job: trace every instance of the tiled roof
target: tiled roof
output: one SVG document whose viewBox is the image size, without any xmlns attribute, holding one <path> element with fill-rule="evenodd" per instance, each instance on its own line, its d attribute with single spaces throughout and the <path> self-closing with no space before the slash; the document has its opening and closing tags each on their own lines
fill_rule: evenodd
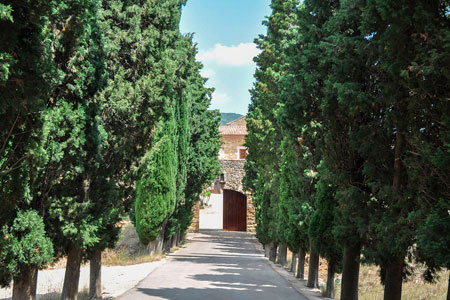
<svg viewBox="0 0 450 300">
<path fill-rule="evenodd" d="M 233 126 L 227 125 L 225 126 L 219 126 L 219 130 L 222 135 L 245 135 L 247 134 L 247 130 L 246 126 Z"/>
</svg>

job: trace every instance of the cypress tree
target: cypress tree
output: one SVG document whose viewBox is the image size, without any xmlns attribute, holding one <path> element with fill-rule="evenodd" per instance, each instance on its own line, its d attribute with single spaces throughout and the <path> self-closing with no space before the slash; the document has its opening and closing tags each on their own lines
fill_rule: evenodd
<svg viewBox="0 0 450 300">
<path fill-rule="evenodd" d="M 142 243 L 146 245 L 157 240 L 164 233 L 160 231 L 165 225 L 169 216 L 174 211 L 176 200 L 176 178 L 178 166 L 176 148 L 176 128 L 174 112 L 174 108 L 168 108 L 168 115 L 167 120 L 162 120 L 155 137 L 153 147 L 144 158 L 140 171 L 142 176 L 137 185 L 137 194 L 135 206 L 136 216 L 136 229 Z M 152 243 L 151 247 L 155 246 Z"/>
<path fill-rule="evenodd" d="M 311 218 L 310 225 L 308 229 L 310 238 L 315 247 L 318 251 L 319 255 L 327 259 L 328 267 L 328 271 L 326 288 L 324 296 L 333 299 L 335 295 L 334 288 L 334 278 L 336 273 L 341 271 L 343 250 L 341 246 L 335 238 L 334 233 L 335 228 L 338 223 L 337 216 L 338 202 L 335 196 L 335 188 L 328 176 L 326 167 L 323 162 L 319 167 L 319 171 L 320 177 L 316 185 L 316 191 L 315 204 L 316 210 Z"/>
<path fill-rule="evenodd" d="M 367 3 L 363 27 L 366 34 L 372 34 L 370 41 L 376 61 L 376 69 L 382 76 L 377 82 L 377 88 L 381 91 L 376 97 L 384 112 L 381 117 L 382 123 L 374 122 L 371 130 L 377 133 L 380 142 L 384 147 L 378 157 L 367 155 L 370 168 L 369 178 L 373 192 L 380 203 L 378 214 L 371 223 L 374 229 L 371 253 L 373 260 L 382 267 L 382 280 L 385 285 L 384 299 L 401 299 L 402 281 L 409 272 L 404 258 L 416 242 L 417 227 L 428 222 L 428 214 L 440 219 L 433 211 L 421 208 L 439 206 L 439 195 L 432 205 L 422 206 L 424 194 L 433 195 L 418 183 L 417 170 L 431 166 L 426 162 L 431 153 L 421 150 L 430 146 L 436 149 L 436 154 L 442 153 L 445 136 L 437 133 L 448 131 L 448 124 L 445 120 L 448 113 L 448 107 L 442 99 L 448 95 L 447 83 L 449 78 L 439 67 L 448 63 L 441 54 L 448 45 L 448 4 L 440 1 L 410 3 L 404 1 L 387 6 L 382 3 Z M 424 233 L 419 229 L 419 238 Z M 445 169 L 446 159 L 441 166 Z"/>
<path fill-rule="evenodd" d="M 257 66 L 255 74 L 256 83 L 251 92 L 251 102 L 246 120 L 249 133 L 246 138 L 246 143 L 249 153 L 246 160 L 245 169 L 246 173 L 244 181 L 246 188 L 253 191 L 255 207 L 255 215 L 257 222 L 256 234 L 261 243 L 265 244 L 266 249 L 270 247 L 272 253 L 276 253 L 277 244 L 281 241 L 283 249 L 287 243 L 285 235 L 280 233 L 285 229 L 284 219 L 278 214 L 279 210 L 278 204 L 280 185 L 279 167 L 280 147 L 282 139 L 276 113 L 279 94 L 277 83 L 282 64 L 281 43 L 283 36 L 283 31 L 289 28 L 297 1 L 275 1 L 271 2 L 272 14 L 263 24 L 267 26 L 267 34 L 260 36 L 254 41 L 262 52 L 255 59 Z M 260 147 L 261 143 L 268 147 Z"/>
<path fill-rule="evenodd" d="M 49 199 L 48 212 L 45 221 L 50 230 L 58 255 L 67 254 L 68 258 L 62 295 L 62 299 L 77 299 L 79 272 L 83 251 L 98 241 L 96 234 L 98 229 L 92 210 L 93 199 L 90 188 L 94 183 L 94 178 L 99 166 L 100 150 L 104 140 L 98 118 L 98 104 L 95 97 L 104 85 L 104 68 L 103 51 L 98 23 L 98 14 L 99 2 L 84 2 L 74 1 L 61 4 L 52 16 L 52 29 L 56 36 L 54 46 L 54 59 L 57 64 L 63 79 L 51 96 L 47 110 L 42 114 L 44 118 L 43 133 L 40 144 L 42 156 L 47 158 L 40 172 L 40 189 L 44 190 Z M 48 182 L 54 183 L 52 188 L 48 189 Z"/>
<path fill-rule="evenodd" d="M 287 218 L 287 227 L 285 233 L 290 249 L 298 253 L 298 265 L 297 278 L 303 279 L 304 273 L 304 262 L 305 254 L 309 249 L 308 226 L 309 215 L 312 213 L 312 206 L 307 202 L 302 201 L 302 181 L 304 178 L 302 171 L 302 159 L 300 146 L 297 139 L 285 134 L 281 147 L 282 148 L 281 167 L 280 198 L 281 213 Z"/>
<path fill-rule="evenodd" d="M 414 122 L 414 134 L 411 140 L 411 150 L 414 154 L 405 163 L 407 167 L 409 184 L 418 188 L 418 210 L 413 214 L 413 219 L 417 224 L 417 257 L 419 261 L 425 262 L 427 269 L 424 278 L 431 282 L 435 276 L 435 272 L 441 268 L 450 269 L 450 257 L 448 249 L 450 248 L 450 240 L 448 235 L 442 235 L 442 232 L 448 232 L 450 224 L 449 205 L 449 200 L 450 148 L 450 102 L 445 100 L 448 96 L 449 74 L 445 71 L 450 64 L 448 53 L 450 46 L 448 8 L 442 2 L 436 2 L 427 7 L 433 9 L 427 11 L 422 18 L 418 32 L 423 32 L 424 26 L 428 35 L 427 39 L 419 34 L 413 35 L 416 52 L 412 65 L 414 67 L 405 74 L 409 80 L 407 88 L 412 93 L 416 93 L 414 98 L 419 97 L 420 101 L 414 101 L 415 111 L 422 112 L 422 122 Z M 426 71 L 426 80 L 420 76 L 411 76 Z M 450 299 L 450 278 L 447 294 L 447 299 Z"/>
<path fill-rule="evenodd" d="M 191 224 L 193 216 L 192 209 L 205 185 L 210 183 L 219 172 L 218 152 L 220 148 L 218 126 L 219 119 L 217 111 L 209 111 L 212 90 L 204 87 L 206 80 L 200 76 L 201 64 L 195 60 L 197 50 L 192 41 L 192 35 L 187 35 L 180 41 L 185 53 L 184 60 L 180 64 L 184 66 L 183 71 L 179 76 L 183 81 L 182 89 L 179 106 L 179 165 L 177 184 L 177 207 L 170 219 L 167 227 L 166 240 L 172 240 L 172 245 L 178 245 L 181 238 Z"/>
<path fill-rule="evenodd" d="M 358 5 L 347 1 L 348 9 L 342 9 L 339 2 L 307 1 L 298 10 L 298 27 L 293 29 L 297 31 L 296 37 L 289 42 L 286 71 L 282 81 L 283 86 L 284 120 L 287 129 L 297 136 L 301 136 L 302 142 L 309 153 L 311 162 L 307 169 L 319 173 L 320 181 L 319 163 L 324 160 L 329 168 L 330 180 L 336 184 L 336 197 L 339 201 L 339 222 L 333 231 L 338 235 L 334 238 L 344 243 L 344 258 L 342 292 L 341 299 L 357 299 L 360 250 L 364 239 L 368 209 L 368 188 L 364 186 L 364 176 L 361 168 L 363 161 L 357 150 L 353 148 L 352 139 L 360 124 L 364 122 L 363 116 L 354 113 L 351 109 L 358 106 L 354 101 L 364 100 L 367 89 L 363 73 L 358 71 L 365 68 L 348 68 L 360 62 L 364 66 L 364 56 L 359 60 L 355 60 L 359 40 L 363 40 L 358 31 Z M 311 190 L 311 196 L 314 200 L 318 195 L 316 190 Z M 315 212 L 321 215 L 323 207 Z M 345 92 L 352 89 L 351 93 Z"/>
<path fill-rule="evenodd" d="M 56 5 L 45 1 L 37 1 L 30 3 L 19 1 L 7 1 L 0 5 L 0 115 L 2 119 L 0 126 L 0 197 L 1 201 L 0 220 L 1 241 L 0 250 L 0 286 L 7 286 L 14 280 L 13 299 L 33 299 L 36 294 L 37 271 L 52 260 L 53 248 L 43 221 L 46 211 L 45 195 L 39 195 L 35 193 L 37 186 L 36 181 L 42 161 L 39 149 L 39 139 L 42 132 L 42 119 L 39 115 L 44 109 L 52 91 L 60 79 L 52 58 L 52 47 L 53 34 L 49 29 L 49 13 Z"/>
<path fill-rule="evenodd" d="M 156 133 L 151 140 L 149 149 L 146 154 L 139 169 L 140 178 L 137 187 L 137 194 L 135 206 L 136 222 L 137 231 L 143 243 L 155 242 L 158 236 L 158 250 L 162 250 L 165 228 L 170 217 L 175 209 L 177 201 L 177 195 L 176 184 L 182 182 L 182 175 L 178 173 L 179 122 L 176 118 L 181 110 L 180 99 L 183 84 L 179 80 L 182 65 L 183 49 L 180 42 L 181 37 L 178 29 L 181 11 L 181 5 L 185 2 L 172 0 L 155 3 L 148 3 L 148 7 L 143 7 L 149 10 L 159 18 L 152 19 L 152 26 L 159 28 L 158 23 L 161 23 L 161 35 L 156 36 L 159 40 L 160 51 L 153 52 L 157 75 L 154 87 L 162 86 L 161 90 L 155 90 L 154 98 L 163 101 L 155 104 L 160 105 L 161 116 L 157 125 Z M 162 164 L 167 164 L 163 167 L 171 171 L 165 176 L 153 167 Z M 170 151 L 169 157 L 165 161 L 161 160 L 163 153 L 157 153 L 163 149 Z M 151 203 L 153 201 L 158 201 L 153 213 L 150 207 L 146 207 L 146 203 Z M 152 188 L 149 184 L 156 185 L 162 189 L 162 193 L 158 189 Z M 161 204 L 158 200 L 159 194 L 164 194 Z M 155 216 L 155 211 L 161 213 Z M 152 247 L 157 244 L 152 243 Z"/>
<path fill-rule="evenodd" d="M 290 34 L 285 36 L 286 52 L 284 71 L 280 81 L 282 105 L 281 115 L 284 133 L 297 138 L 301 146 L 300 151 L 301 161 L 299 165 L 300 177 L 297 188 L 300 192 L 299 201 L 303 208 L 309 208 L 309 212 L 298 213 L 307 217 L 304 220 L 309 228 L 310 214 L 317 210 L 315 200 L 317 191 L 315 186 L 319 178 L 318 169 L 319 163 L 323 158 L 322 150 L 325 127 L 320 123 L 324 122 L 321 117 L 320 104 L 324 94 L 323 87 L 327 72 L 327 66 L 322 63 L 322 51 L 319 46 L 320 41 L 326 36 L 324 25 L 333 12 L 335 3 L 312 1 L 306 1 L 297 8 L 295 23 L 290 29 Z M 310 268 L 307 285 L 311 287 L 317 286 L 318 258 L 318 245 L 312 242 L 310 236 L 309 246 L 310 250 Z"/>
<path fill-rule="evenodd" d="M 324 139 L 326 149 L 324 158 L 330 171 L 331 178 L 336 187 L 335 197 L 338 201 L 337 220 L 339 220 L 335 226 L 335 238 L 341 242 L 344 248 L 341 299 L 358 299 L 359 260 L 361 248 L 365 245 L 369 216 L 375 210 L 370 199 L 370 194 L 363 168 L 365 161 L 359 151 L 363 147 L 368 149 L 373 146 L 371 139 L 359 140 L 361 127 L 370 121 L 372 116 L 376 116 L 377 107 L 373 105 L 371 94 L 373 87 L 372 73 L 365 67 L 370 53 L 366 50 L 368 41 L 360 31 L 362 1 L 344 2 L 328 21 L 325 26 L 327 37 L 320 43 L 326 58 L 328 75 L 324 87 L 324 96 L 321 109 L 323 115 L 322 123 L 326 129 Z"/>
</svg>

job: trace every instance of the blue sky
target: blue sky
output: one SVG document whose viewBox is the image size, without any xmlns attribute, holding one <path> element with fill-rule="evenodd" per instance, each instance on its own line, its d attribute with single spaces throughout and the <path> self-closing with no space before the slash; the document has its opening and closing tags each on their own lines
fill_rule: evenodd
<svg viewBox="0 0 450 300">
<path fill-rule="evenodd" d="M 218 109 L 222 112 L 232 112 L 246 114 L 250 100 L 250 95 L 248 91 L 253 85 L 253 76 L 256 66 L 251 59 L 259 53 L 252 41 L 259 35 L 266 32 L 266 27 L 261 24 L 265 17 L 270 15 L 271 10 L 269 6 L 271 0 L 188 0 L 187 4 L 183 9 L 180 29 L 182 33 L 194 33 L 194 40 L 198 45 L 199 53 L 197 57 L 204 65 L 202 76 L 209 78 L 206 86 L 215 88 L 211 108 Z"/>
</svg>

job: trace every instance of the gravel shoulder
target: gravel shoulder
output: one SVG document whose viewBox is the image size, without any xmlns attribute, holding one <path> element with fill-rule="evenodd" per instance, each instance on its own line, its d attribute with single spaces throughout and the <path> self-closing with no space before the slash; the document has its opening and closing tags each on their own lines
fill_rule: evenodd
<svg viewBox="0 0 450 300">
<path fill-rule="evenodd" d="M 167 262 L 166 258 L 159 261 L 127 266 L 118 266 L 102 267 L 103 299 L 112 299 L 124 293 L 135 286 L 157 268 Z M 58 269 L 54 270 L 44 270 L 39 272 L 38 277 L 38 284 L 37 299 L 45 299 L 52 298 L 51 296 L 61 292 L 63 284 L 65 269 Z M 87 291 L 89 287 L 89 265 L 81 267 L 79 289 L 81 291 Z M 0 289 L 0 300 L 11 299 L 12 291 L 11 287 L 4 289 Z"/>
</svg>

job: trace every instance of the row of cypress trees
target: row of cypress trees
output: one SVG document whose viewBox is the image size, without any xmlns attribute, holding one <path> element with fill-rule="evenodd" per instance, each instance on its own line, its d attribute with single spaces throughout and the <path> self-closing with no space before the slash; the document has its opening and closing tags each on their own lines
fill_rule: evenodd
<svg viewBox="0 0 450 300">
<path fill-rule="evenodd" d="M 217 158 L 220 145 L 218 141 L 218 112 L 208 110 L 212 91 L 204 86 L 206 80 L 200 76 L 201 64 L 195 60 L 196 49 L 191 36 L 179 34 L 179 25 L 183 0 L 146 1 L 142 0 L 76 0 L 60 1 L 38 0 L 15 0 L 0 2 L 0 198 L 0 285 L 8 287 L 13 279 L 13 299 L 34 299 L 36 293 L 37 271 L 65 254 L 67 262 L 62 299 L 77 299 L 81 260 L 91 259 L 90 297 L 101 297 L 101 251 L 108 247 L 112 247 L 118 238 L 120 229 L 116 224 L 129 214 L 135 222 L 140 239 L 145 245 L 158 240 L 177 244 L 192 220 L 192 208 L 204 185 L 211 180 L 220 168 Z"/>
<path fill-rule="evenodd" d="M 334 272 L 342 272 L 341 300 L 358 300 L 358 280 L 360 263 L 379 265 L 385 300 L 401 300 L 402 282 L 418 262 L 426 266 L 424 278 L 431 281 L 440 268 L 450 269 L 450 214 L 450 73 L 450 1 L 364 1 L 272 0 L 272 15 L 265 21 L 268 31 L 255 40 L 262 52 L 256 59 L 257 68 L 247 122 L 249 133 L 246 140 L 249 151 L 247 158 L 245 184 L 254 194 L 258 238 L 265 246 L 269 257 L 275 261 L 277 247 L 282 262 L 287 245 L 299 257 L 299 276 L 303 277 L 303 264 L 306 251 L 310 256 L 308 286 L 317 286 L 318 256 L 328 260 L 327 296 L 334 297 Z"/>
</svg>

